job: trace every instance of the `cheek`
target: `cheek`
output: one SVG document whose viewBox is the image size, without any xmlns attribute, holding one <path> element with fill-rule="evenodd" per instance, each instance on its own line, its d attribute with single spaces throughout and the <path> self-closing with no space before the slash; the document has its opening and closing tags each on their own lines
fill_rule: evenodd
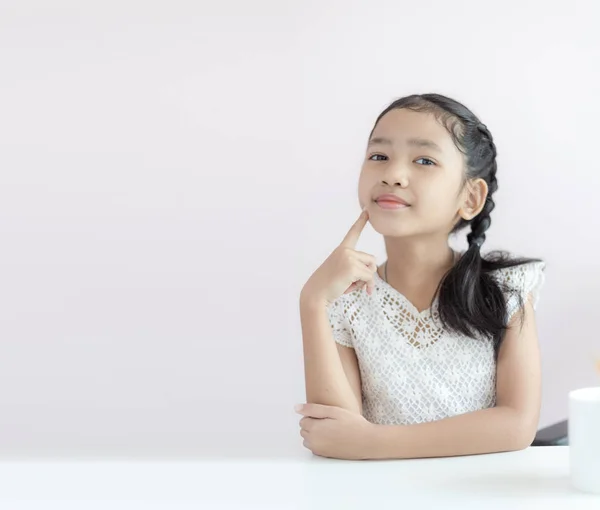
<svg viewBox="0 0 600 510">
<path fill-rule="evenodd" d="M 419 183 L 419 189 L 415 190 L 417 194 L 420 208 L 426 209 L 430 212 L 436 215 L 441 215 L 454 214 L 457 210 L 460 198 L 459 195 L 459 184 L 453 179 L 443 178 L 429 179 L 428 182 L 423 181 Z"/>
<path fill-rule="evenodd" d="M 363 172 L 362 172 L 359 178 L 358 187 L 358 196 L 360 207 L 363 208 L 364 206 L 369 204 L 372 198 L 372 192 L 375 183 Z"/>
</svg>

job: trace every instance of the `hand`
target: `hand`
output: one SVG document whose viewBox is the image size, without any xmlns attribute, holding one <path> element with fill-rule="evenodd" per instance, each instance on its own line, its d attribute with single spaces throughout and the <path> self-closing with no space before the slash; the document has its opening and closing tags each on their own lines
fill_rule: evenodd
<svg viewBox="0 0 600 510">
<path fill-rule="evenodd" d="M 311 276 L 302 289 L 301 298 L 307 300 L 322 300 L 327 306 L 339 297 L 366 285 L 367 293 L 371 295 L 374 288 L 374 274 L 377 270 L 376 260 L 374 256 L 354 249 L 360 236 L 368 220 L 368 211 L 364 209 L 358 219 L 350 229 L 341 243 Z"/>
<path fill-rule="evenodd" d="M 362 415 L 337 407 L 314 404 L 305 404 L 295 411 L 304 416 L 300 421 L 301 430 L 300 435 L 304 438 L 303 445 L 316 455 L 333 458 L 353 460 L 361 460 L 373 458 L 373 447 L 376 436 L 376 425 L 367 421 Z"/>
</svg>

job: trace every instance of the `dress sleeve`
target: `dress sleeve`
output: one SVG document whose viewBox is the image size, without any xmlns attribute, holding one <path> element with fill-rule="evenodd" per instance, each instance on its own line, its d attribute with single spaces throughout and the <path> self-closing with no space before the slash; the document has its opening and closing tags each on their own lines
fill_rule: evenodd
<svg viewBox="0 0 600 510">
<path fill-rule="evenodd" d="M 501 270 L 500 281 L 510 289 L 507 299 L 507 321 L 510 321 L 513 316 L 527 300 L 530 295 L 534 309 L 536 308 L 540 297 L 540 292 L 545 280 L 544 270 L 545 266 L 545 262 L 533 262 Z"/>
<path fill-rule="evenodd" d="M 353 346 L 351 333 L 349 324 L 344 314 L 344 296 L 341 296 L 333 302 L 328 308 L 329 321 L 331 326 L 334 340 L 341 345 L 352 348 Z"/>
</svg>

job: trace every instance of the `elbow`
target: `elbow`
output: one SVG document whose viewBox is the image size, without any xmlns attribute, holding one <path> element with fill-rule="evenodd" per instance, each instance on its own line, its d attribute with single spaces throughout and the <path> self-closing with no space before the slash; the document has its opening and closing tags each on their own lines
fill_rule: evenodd
<svg viewBox="0 0 600 510">
<path fill-rule="evenodd" d="M 530 447 L 534 441 L 537 433 L 537 427 L 533 426 L 535 427 L 529 427 L 527 431 L 524 433 L 522 447 L 519 449 L 524 449 Z"/>
<path fill-rule="evenodd" d="M 510 434 L 510 450 L 516 451 L 525 449 L 531 446 L 537 433 L 537 421 L 525 416 L 517 416 L 513 429 L 512 434 Z"/>
<path fill-rule="evenodd" d="M 510 450 L 513 451 L 523 450 L 531 446 L 535 438 L 535 434 L 521 434 L 513 440 Z"/>
</svg>

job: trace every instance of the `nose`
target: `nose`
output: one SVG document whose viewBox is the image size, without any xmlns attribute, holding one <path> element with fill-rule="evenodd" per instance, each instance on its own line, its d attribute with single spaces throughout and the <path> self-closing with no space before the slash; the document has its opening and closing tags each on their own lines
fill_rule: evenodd
<svg viewBox="0 0 600 510">
<path fill-rule="evenodd" d="M 399 163 L 394 164 L 396 165 L 389 165 L 386 169 L 382 179 L 382 184 L 390 186 L 399 186 L 402 188 L 406 188 L 409 184 L 409 180 L 408 169 L 405 164 Z"/>
</svg>

